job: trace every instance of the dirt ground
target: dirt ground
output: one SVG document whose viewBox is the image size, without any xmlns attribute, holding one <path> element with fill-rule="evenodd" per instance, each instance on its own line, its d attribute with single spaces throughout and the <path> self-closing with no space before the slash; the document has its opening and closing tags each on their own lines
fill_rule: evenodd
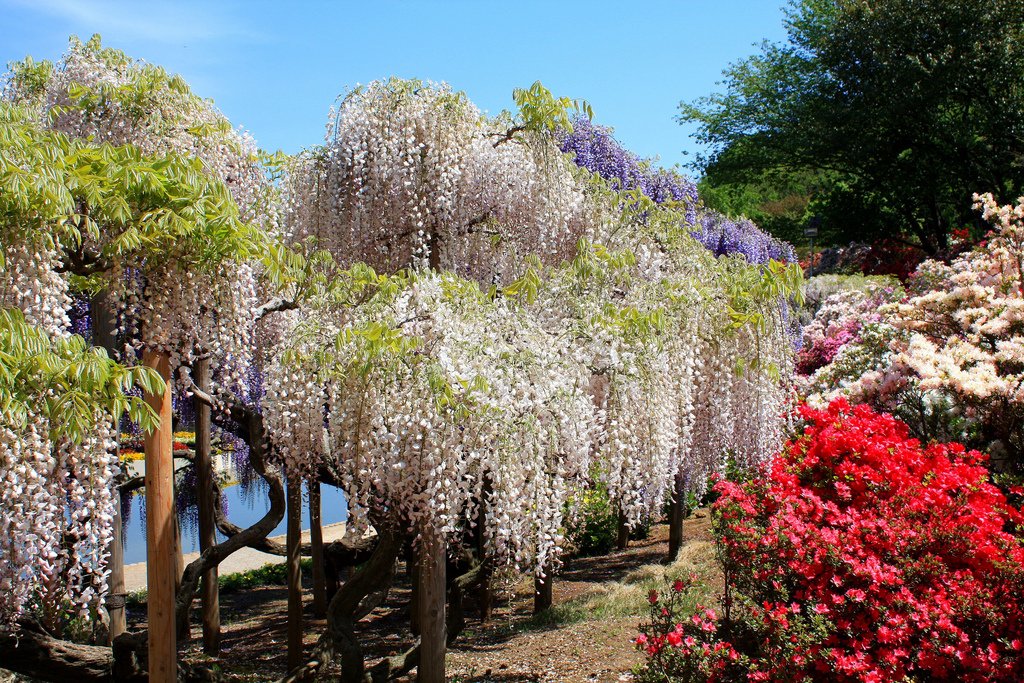
<svg viewBox="0 0 1024 683">
<path fill-rule="evenodd" d="M 448 680 L 463 683 L 547 681 L 562 683 L 631 680 L 630 671 L 640 660 L 631 643 L 646 610 L 643 592 L 634 584 L 613 609 L 605 609 L 606 595 L 638 581 L 635 576 L 655 575 L 667 552 L 667 526 L 655 525 L 648 538 L 631 542 L 628 549 L 603 556 L 569 559 L 556 578 L 554 589 L 554 610 L 546 620 L 532 617 L 532 581 L 524 580 L 500 590 L 492 619 L 482 625 L 472 600 L 466 600 L 467 627 L 449 650 L 446 664 Z M 286 667 L 286 595 L 284 587 L 268 586 L 222 595 L 222 652 L 217 667 L 237 681 L 272 681 L 283 675 Z M 403 565 L 386 604 L 361 623 L 359 631 L 368 665 L 383 656 L 400 652 L 411 644 L 408 615 L 410 589 Z M 706 514 L 699 512 L 685 523 L 686 544 L 700 551 L 698 563 L 708 563 L 709 525 Z M 308 603 L 304 627 L 306 651 L 311 652 L 326 622 L 313 616 Z M 197 622 L 193 624 L 191 642 L 182 648 L 184 659 L 211 663 L 201 652 L 201 631 Z M 140 625 L 146 615 L 132 611 L 130 628 Z"/>
</svg>

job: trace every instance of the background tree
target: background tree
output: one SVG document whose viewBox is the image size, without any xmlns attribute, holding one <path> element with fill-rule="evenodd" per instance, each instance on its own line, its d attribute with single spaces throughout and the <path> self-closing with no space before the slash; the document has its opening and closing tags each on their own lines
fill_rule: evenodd
<svg viewBox="0 0 1024 683">
<path fill-rule="evenodd" d="M 933 254 L 947 248 L 950 229 L 978 224 L 971 212 L 971 196 L 977 187 L 990 187 L 997 196 L 1012 199 L 1024 184 L 1024 53 L 1018 48 L 1024 38 L 1024 0 L 793 0 L 787 14 L 788 42 L 762 45 L 760 53 L 735 64 L 725 71 L 725 91 L 681 106 L 680 121 L 698 124 L 697 138 L 712 150 L 696 160 L 716 198 L 754 196 L 744 204 L 765 211 L 771 202 L 808 196 L 806 215 L 819 214 L 835 239 L 843 240 L 901 233 Z"/>
</svg>

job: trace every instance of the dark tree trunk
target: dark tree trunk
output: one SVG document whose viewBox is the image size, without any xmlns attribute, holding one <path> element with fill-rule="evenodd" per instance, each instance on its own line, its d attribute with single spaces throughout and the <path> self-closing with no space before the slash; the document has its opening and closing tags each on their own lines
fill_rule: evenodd
<svg viewBox="0 0 1024 683">
<path fill-rule="evenodd" d="M 311 478 L 308 483 L 309 496 L 310 532 L 310 540 L 312 563 L 313 601 L 313 611 L 316 616 L 321 617 L 326 614 L 326 592 L 325 565 L 321 513 L 321 492 L 319 479 Z"/>
<path fill-rule="evenodd" d="M 669 514 L 669 540 L 668 563 L 674 562 L 677 558 L 684 541 L 683 526 L 686 513 L 685 480 L 681 473 L 676 473 Z"/>
<path fill-rule="evenodd" d="M 111 681 L 113 674 L 113 650 L 108 647 L 81 645 L 54 638 L 44 632 L 41 627 L 33 623 L 22 622 L 17 636 L 0 633 L 0 665 L 11 671 L 46 681 L 74 681 L 78 683 L 104 682 Z"/>
<path fill-rule="evenodd" d="M 402 547 L 401 537 L 397 534 L 392 521 L 376 524 L 377 536 L 376 545 L 370 557 L 339 590 L 329 602 L 327 616 L 327 629 L 320 638 L 312 658 L 302 666 L 295 668 L 283 679 L 283 683 L 309 680 L 315 677 L 320 670 L 340 657 L 342 669 L 341 682 L 346 683 L 362 683 L 369 679 L 365 667 L 361 646 L 355 634 L 355 624 L 384 601 L 394 577 L 395 561 Z"/>
<path fill-rule="evenodd" d="M 121 494 L 119 488 L 115 485 L 114 490 L 113 532 L 109 549 L 108 567 L 110 571 L 108 578 L 108 592 L 106 602 L 106 609 L 108 616 L 108 630 L 110 642 L 126 630 L 125 602 L 126 592 L 124 580 L 123 537 L 121 511 Z M 103 348 L 111 358 L 117 357 L 116 348 L 116 311 L 108 294 L 99 294 L 92 298 L 90 305 L 90 318 L 94 345 Z M 114 424 L 115 431 L 120 425 Z"/>
<path fill-rule="evenodd" d="M 629 537 L 629 529 L 626 515 L 620 511 L 617 524 L 617 538 L 616 547 L 620 550 L 624 550 L 628 547 Z"/>
<path fill-rule="evenodd" d="M 204 552 L 216 545 L 216 525 L 214 512 L 216 483 L 211 450 L 211 408 L 204 402 L 195 398 L 196 427 L 195 446 L 195 465 L 197 472 L 199 530 L 200 551 Z M 218 566 L 212 566 L 201 574 L 201 589 L 203 648 L 205 653 L 215 657 L 219 654 L 220 628 Z M 194 380 L 202 391 L 209 392 L 211 383 L 210 363 L 208 357 L 198 359 L 194 368 Z"/>
<path fill-rule="evenodd" d="M 545 567 L 543 577 L 539 571 L 535 575 L 534 606 L 533 613 L 538 614 L 551 608 L 553 601 L 553 572 L 549 567 Z"/>
<path fill-rule="evenodd" d="M 121 496 L 119 488 L 115 485 L 113 493 L 113 529 L 110 547 L 110 557 L 108 561 L 111 572 L 108 578 L 108 594 L 106 598 L 106 608 L 108 615 L 109 642 L 113 643 L 115 638 L 125 632 L 127 627 L 125 609 L 126 588 L 124 578 L 124 561 L 122 537 Z"/>
<path fill-rule="evenodd" d="M 289 670 L 298 667 L 303 660 L 302 592 L 300 559 L 302 496 L 302 479 L 294 474 L 289 474 L 287 482 L 287 545 L 288 549 L 287 564 L 288 611 L 287 626 L 287 658 Z"/>
<path fill-rule="evenodd" d="M 446 544 L 442 534 L 428 525 L 420 529 L 418 552 L 418 600 L 417 609 L 421 638 L 421 644 L 417 678 L 420 683 L 444 683 L 445 678 L 446 632 L 445 608 L 446 598 Z"/>
<path fill-rule="evenodd" d="M 493 597 L 490 584 L 491 572 L 491 564 L 487 556 L 484 530 L 489 496 L 492 489 L 489 474 L 484 480 L 475 530 L 476 550 L 478 560 L 480 564 L 480 576 L 477 594 L 479 612 L 481 623 L 487 623 L 492 616 L 493 604 Z"/>
<path fill-rule="evenodd" d="M 230 528 L 231 532 L 227 540 L 201 552 L 200 556 L 186 567 L 182 577 L 182 585 L 176 596 L 175 617 L 180 622 L 186 619 L 202 574 L 242 547 L 262 548 L 261 542 L 285 517 L 285 494 L 283 481 L 277 469 L 268 469 L 266 465 L 266 443 L 261 414 L 241 404 L 235 404 L 230 407 L 231 420 L 243 427 L 241 434 L 250 449 L 250 466 L 267 482 L 270 508 L 266 514 L 252 526 L 242 529 L 230 523 L 222 513 L 219 487 L 214 482 L 215 502 L 213 509 L 219 528 Z"/>
</svg>

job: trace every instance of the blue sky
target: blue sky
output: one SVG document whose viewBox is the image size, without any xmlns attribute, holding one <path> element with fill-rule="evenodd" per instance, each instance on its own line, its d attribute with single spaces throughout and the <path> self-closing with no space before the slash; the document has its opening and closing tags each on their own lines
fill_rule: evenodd
<svg viewBox="0 0 1024 683">
<path fill-rule="evenodd" d="M 727 64 L 753 53 L 757 42 L 784 38 L 782 0 L 679 0 L 675 2 L 507 2 L 363 0 L 359 2 L 159 2 L 108 0 L 0 0 L 0 59 L 4 64 L 27 56 L 57 60 L 65 50 L 68 36 L 101 33 L 104 43 L 183 75 L 199 95 L 212 98 L 234 124 L 250 130 L 262 147 L 290 152 L 321 142 L 328 109 L 337 96 L 355 85 L 394 75 L 446 82 L 463 91 L 481 108 L 493 113 L 512 106 L 511 90 L 540 80 L 556 94 L 585 99 L 593 106 L 596 122 L 613 126 L 622 143 L 644 157 L 658 156 L 664 165 L 687 162 L 684 151 L 697 151 L 697 145 L 675 120 L 678 104 L 713 92 Z"/>
</svg>

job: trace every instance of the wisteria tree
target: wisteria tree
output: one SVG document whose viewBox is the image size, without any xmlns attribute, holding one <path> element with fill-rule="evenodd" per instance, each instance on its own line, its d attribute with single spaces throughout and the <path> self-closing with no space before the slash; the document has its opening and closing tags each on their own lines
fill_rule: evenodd
<svg viewBox="0 0 1024 683">
<path fill-rule="evenodd" d="M 160 427 L 148 436 L 146 472 L 150 607 L 150 661 L 155 676 L 173 676 L 175 654 L 173 632 L 175 576 L 167 558 L 173 546 L 173 511 L 170 397 L 173 371 L 180 387 L 189 387 L 188 364 L 201 357 L 213 358 L 218 384 L 226 392 L 244 396 L 244 378 L 252 353 L 254 324 L 258 317 L 256 256 L 266 251 L 266 234 L 250 226 L 266 196 L 263 177 L 252 142 L 236 133 L 210 104 L 193 95 L 182 81 L 160 69 L 132 61 L 119 52 L 102 47 L 96 37 L 86 45 L 75 41 L 60 64 L 21 62 L 7 75 L 3 105 L 10 114 L 7 141 L 54 150 L 27 173 L 16 164 L 6 167 L 14 198 L 48 177 L 68 199 L 37 218 L 37 230 L 26 234 L 27 222 L 11 220 L 24 237 L 5 241 L 7 273 L 13 304 L 31 319 L 49 315 L 51 325 L 66 324 L 70 288 L 104 293 L 114 302 L 117 333 L 125 344 L 120 356 L 156 370 L 164 383 L 147 384 L 147 400 L 160 417 Z M 183 590 L 191 598 L 195 577 Z M 269 520 L 264 536 L 277 522 Z"/>
<path fill-rule="evenodd" d="M 295 313 L 269 384 L 266 406 L 271 435 L 294 469 L 325 466 L 338 472 L 351 499 L 351 522 L 372 522 L 381 541 L 380 554 L 410 530 L 417 538 L 422 639 L 417 649 L 365 672 L 353 630 L 361 602 L 375 590 L 368 573 L 331 605 L 331 626 L 306 674 L 341 650 L 347 680 L 394 675 L 419 662 L 421 680 L 443 679 L 443 632 L 426 628 L 444 617 L 444 559 L 477 526 L 484 540 L 483 562 L 507 563 L 546 578 L 557 568 L 566 510 L 596 469 L 630 525 L 660 507 L 666 492 L 680 477 L 699 488 L 727 455 L 754 460 L 778 444 L 789 356 L 782 306 L 800 280 L 794 267 L 755 265 L 740 257 L 719 259 L 693 239 L 685 201 L 672 200 L 661 206 L 633 188 L 624 190 L 575 165 L 559 150 L 560 135 L 570 126 L 566 106 L 539 87 L 516 94 L 521 112 L 487 119 L 448 87 L 392 80 L 353 92 L 332 116 L 326 145 L 301 155 L 286 181 L 285 230 L 295 241 L 312 237 L 344 263 L 367 262 L 393 276 L 362 270 L 355 290 Z M 368 570 L 385 582 L 386 556 Z M 453 583 L 461 591 L 476 577 L 473 570 Z M 715 359 L 698 372 L 696 358 L 703 352 Z M 546 104 L 555 116 L 536 118 Z"/>
</svg>

